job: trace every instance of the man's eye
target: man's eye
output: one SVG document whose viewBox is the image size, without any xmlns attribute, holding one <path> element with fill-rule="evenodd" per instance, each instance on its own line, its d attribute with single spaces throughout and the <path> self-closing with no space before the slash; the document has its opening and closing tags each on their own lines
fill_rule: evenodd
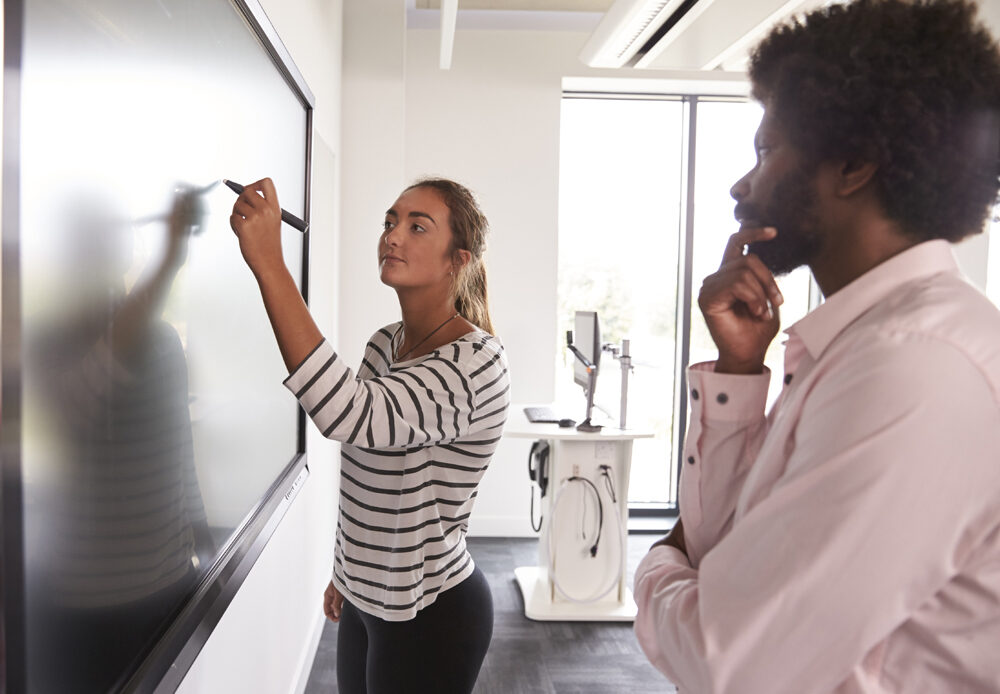
<svg viewBox="0 0 1000 694">
<path fill-rule="evenodd" d="M 392 229 L 394 225 L 393 222 L 387 220 L 383 222 L 383 232 L 388 231 Z"/>
</svg>

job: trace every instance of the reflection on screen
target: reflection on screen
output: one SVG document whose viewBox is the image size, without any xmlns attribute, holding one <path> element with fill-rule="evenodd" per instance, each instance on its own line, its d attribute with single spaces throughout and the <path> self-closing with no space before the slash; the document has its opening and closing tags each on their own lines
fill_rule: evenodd
<svg viewBox="0 0 1000 694">
<path fill-rule="evenodd" d="M 274 178 L 284 208 L 304 217 L 306 117 L 303 109 L 233 7 L 225 0 L 91 0 L 85 3 L 27 1 L 22 107 L 21 230 L 26 584 L 30 691 L 35 692 L 103 692 L 121 683 L 180 608 L 223 547 L 296 451 L 296 406 L 280 385 L 285 374 L 251 275 L 243 263 L 228 221 L 235 194 L 213 182 L 225 177 L 246 183 L 266 175 Z M 294 269 L 302 255 L 302 235 L 284 228 L 285 258 Z"/>
</svg>

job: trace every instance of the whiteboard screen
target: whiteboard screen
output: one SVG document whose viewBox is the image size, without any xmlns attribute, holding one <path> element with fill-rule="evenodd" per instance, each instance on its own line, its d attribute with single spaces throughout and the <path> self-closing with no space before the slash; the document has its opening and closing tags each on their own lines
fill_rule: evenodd
<svg viewBox="0 0 1000 694">
<path fill-rule="evenodd" d="M 298 406 L 281 385 L 285 373 L 252 275 L 244 264 L 228 221 L 236 194 L 216 181 L 225 178 L 247 183 L 269 175 L 275 182 L 283 208 L 306 219 L 309 103 L 289 81 L 241 10 L 226 0 L 25 0 L 20 78 L 19 240 L 22 516 L 27 679 L 30 692 L 102 692 L 121 687 L 217 565 L 271 487 L 300 452 Z M 284 257 L 300 283 L 306 236 L 283 224 Z"/>
</svg>

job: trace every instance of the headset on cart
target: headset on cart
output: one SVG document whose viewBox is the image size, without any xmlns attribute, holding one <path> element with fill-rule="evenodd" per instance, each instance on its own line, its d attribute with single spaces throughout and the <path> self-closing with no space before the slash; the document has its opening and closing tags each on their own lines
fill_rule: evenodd
<svg viewBox="0 0 1000 694">
<path fill-rule="evenodd" d="M 533 443 L 529 453 L 528 464 L 528 472 L 530 480 L 536 483 L 540 492 L 540 499 L 545 497 L 547 491 L 549 478 L 549 456 L 550 448 L 547 442 L 539 440 Z M 541 531 L 542 517 L 540 512 L 537 528 L 534 519 L 534 492 L 533 487 L 530 491 L 531 504 L 530 517 L 532 528 L 535 532 Z"/>
</svg>

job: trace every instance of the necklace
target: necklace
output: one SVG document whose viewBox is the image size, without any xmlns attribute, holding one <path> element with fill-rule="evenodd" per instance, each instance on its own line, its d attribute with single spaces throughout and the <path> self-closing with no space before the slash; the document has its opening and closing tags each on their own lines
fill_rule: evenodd
<svg viewBox="0 0 1000 694">
<path fill-rule="evenodd" d="M 426 336 L 403 354 L 398 356 L 396 353 L 398 347 L 394 346 L 393 351 L 393 355 L 394 361 L 401 361 L 440 330 L 453 319 L 459 316 L 459 312 L 457 312 L 449 317 Z M 400 345 L 402 344 L 403 340 L 401 340 Z M 400 329 L 402 331 L 402 325 Z"/>
</svg>

